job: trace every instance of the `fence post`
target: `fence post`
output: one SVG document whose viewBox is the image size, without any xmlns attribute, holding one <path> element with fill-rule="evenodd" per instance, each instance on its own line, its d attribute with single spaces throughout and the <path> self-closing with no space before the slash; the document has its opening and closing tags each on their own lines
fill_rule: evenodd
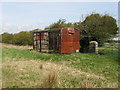
<svg viewBox="0 0 120 90">
<path fill-rule="evenodd" d="M 90 41 L 89 44 L 89 53 L 98 53 L 98 42 L 94 41 Z"/>
</svg>

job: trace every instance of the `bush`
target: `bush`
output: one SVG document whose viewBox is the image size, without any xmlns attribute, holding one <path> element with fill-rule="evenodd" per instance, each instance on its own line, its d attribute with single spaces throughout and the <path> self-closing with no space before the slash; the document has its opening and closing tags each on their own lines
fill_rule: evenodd
<svg viewBox="0 0 120 90">
<path fill-rule="evenodd" d="M 2 42 L 5 43 L 12 44 L 13 42 L 13 34 L 10 34 L 5 32 L 5 33 L 2 34 Z"/>
</svg>

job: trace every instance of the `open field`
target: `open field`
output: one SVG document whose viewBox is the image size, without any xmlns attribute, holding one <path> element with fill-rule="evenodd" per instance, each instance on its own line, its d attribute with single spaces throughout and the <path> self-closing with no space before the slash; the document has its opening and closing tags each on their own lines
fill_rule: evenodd
<svg viewBox="0 0 120 90">
<path fill-rule="evenodd" d="M 34 51 L 28 50 L 32 48 L 27 46 L 24 49 L 24 46 L 19 46 L 3 44 L 2 47 L 2 76 L 3 74 L 2 81 L 2 87 L 5 88 L 39 88 L 43 87 L 43 88 L 47 87 L 72 88 L 117 88 L 118 86 L 118 50 L 116 49 L 108 49 L 104 50 L 100 49 L 100 53 L 103 53 L 101 54 L 79 53 L 65 54 L 53 54 L 41 53 Z"/>
</svg>

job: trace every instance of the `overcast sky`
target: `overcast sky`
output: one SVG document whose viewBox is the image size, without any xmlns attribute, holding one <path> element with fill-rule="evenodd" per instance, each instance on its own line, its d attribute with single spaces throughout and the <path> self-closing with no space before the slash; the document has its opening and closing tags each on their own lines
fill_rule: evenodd
<svg viewBox="0 0 120 90">
<path fill-rule="evenodd" d="M 81 16 L 83 15 L 84 17 L 93 12 L 103 14 L 108 13 L 117 20 L 118 20 L 118 3 L 116 2 L 2 2 L 0 5 L 2 4 L 2 32 L 0 33 L 7 32 L 12 33 L 16 33 L 22 31 L 27 31 L 38 28 L 40 29 L 44 29 L 47 26 L 57 21 L 61 18 L 62 19 L 66 19 L 67 22 L 77 22 L 81 20 L 82 19 Z"/>
</svg>

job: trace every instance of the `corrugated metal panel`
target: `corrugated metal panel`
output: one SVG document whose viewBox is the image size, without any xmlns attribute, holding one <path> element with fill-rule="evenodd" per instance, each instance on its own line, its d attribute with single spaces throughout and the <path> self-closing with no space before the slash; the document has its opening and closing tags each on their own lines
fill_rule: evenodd
<svg viewBox="0 0 120 90">
<path fill-rule="evenodd" d="M 80 35 L 78 30 L 72 29 L 63 29 L 61 32 L 61 49 L 60 53 L 72 53 L 77 51 L 78 52 L 80 48 L 80 44 L 79 41 Z"/>
</svg>

